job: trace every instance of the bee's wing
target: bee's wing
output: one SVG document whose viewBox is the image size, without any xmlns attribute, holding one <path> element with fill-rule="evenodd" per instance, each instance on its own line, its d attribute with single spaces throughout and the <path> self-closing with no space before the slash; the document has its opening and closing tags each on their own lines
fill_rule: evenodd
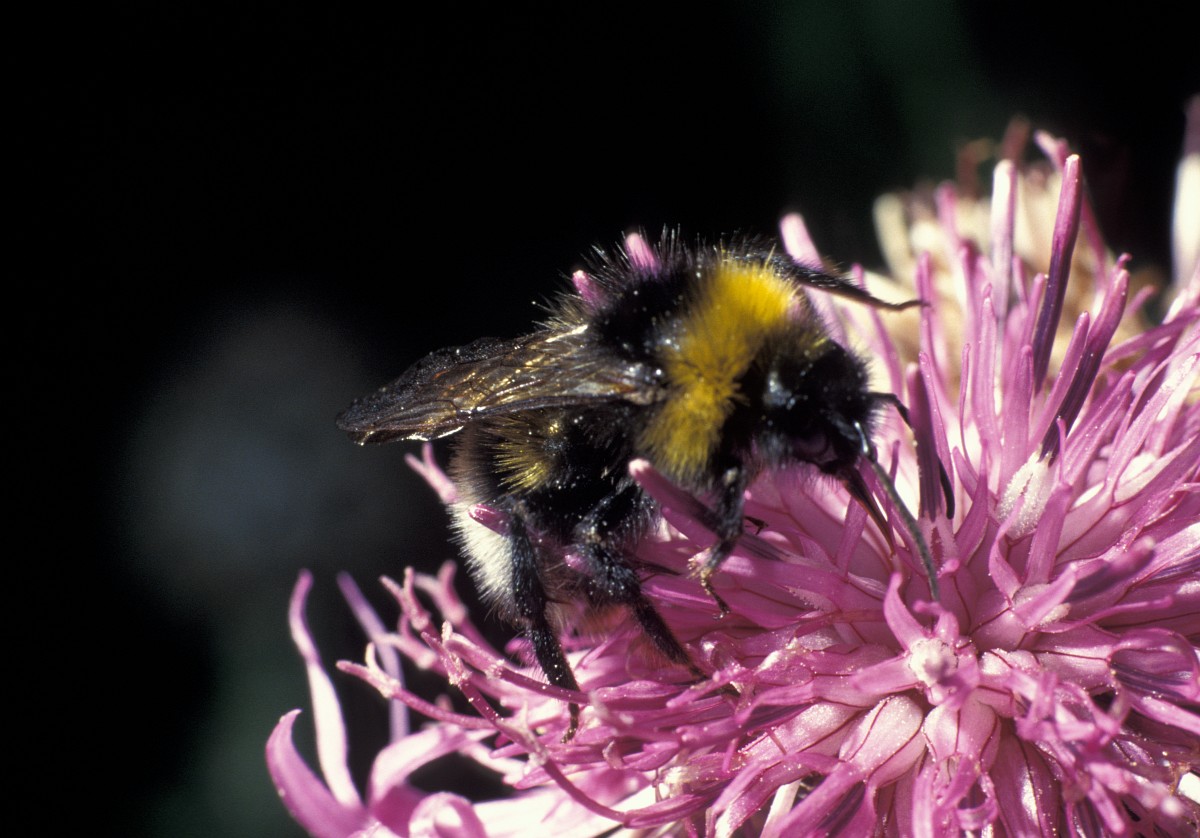
<svg viewBox="0 0 1200 838">
<path fill-rule="evenodd" d="M 614 362 L 612 355 L 602 352 L 586 339 L 586 325 L 567 330 L 547 330 L 513 340 L 482 339 L 466 346 L 440 350 L 419 361 L 396 380 L 353 404 L 337 418 L 337 425 L 359 443 L 379 443 L 402 439 L 430 440 L 454 433 L 470 422 L 487 416 L 557 406 L 621 400 L 648 404 L 661 396 L 647 366 L 634 362 Z"/>
</svg>

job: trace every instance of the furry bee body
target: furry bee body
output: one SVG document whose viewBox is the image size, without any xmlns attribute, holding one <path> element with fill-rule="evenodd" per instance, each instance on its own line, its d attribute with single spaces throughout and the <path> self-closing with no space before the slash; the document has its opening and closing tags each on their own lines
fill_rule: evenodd
<svg viewBox="0 0 1200 838">
<path fill-rule="evenodd" d="M 903 308 L 880 301 L 843 279 L 805 268 L 755 242 L 689 249 L 669 238 L 651 255 L 600 253 L 578 293 L 561 297 L 537 332 L 511 341 L 488 340 L 433 353 L 389 385 L 343 412 L 337 424 L 360 443 L 434 438 L 461 431 L 449 472 L 460 493 L 452 513 L 474 577 L 487 598 L 507 617 L 527 628 L 537 659 L 553 685 L 579 689 L 558 639 L 567 608 L 581 603 L 585 610 L 626 605 L 654 645 L 669 660 L 701 674 L 662 618 L 644 597 L 632 557 L 637 542 L 656 518 L 656 505 L 629 475 L 630 460 L 643 457 L 679 486 L 714 499 L 709 524 L 717 537 L 701 573 L 702 584 L 724 608 L 709 581 L 742 532 L 743 495 L 751 479 L 762 470 L 804 462 L 842 480 L 856 498 L 874 509 L 855 465 L 870 448 L 871 423 L 879 405 L 895 398 L 868 391 L 865 362 L 832 339 L 812 309 L 804 288 L 822 288 L 878 307 Z M 501 513 L 504 533 L 485 527 L 471 515 L 480 505 Z M 585 571 L 573 570 L 563 559 L 568 550 L 583 558 Z"/>
</svg>

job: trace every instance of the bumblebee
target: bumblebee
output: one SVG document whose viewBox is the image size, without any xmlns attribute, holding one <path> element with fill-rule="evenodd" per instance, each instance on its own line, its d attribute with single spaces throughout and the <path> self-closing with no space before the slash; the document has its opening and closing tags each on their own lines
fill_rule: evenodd
<svg viewBox="0 0 1200 838">
<path fill-rule="evenodd" d="M 743 498 L 750 481 L 763 470 L 803 463 L 840 480 L 889 535 L 858 467 L 862 460 L 875 461 L 870 435 L 874 418 L 884 404 L 902 409 L 894 395 L 869 391 L 865 361 L 831 338 L 805 293 L 817 289 L 894 311 L 920 302 L 884 303 L 848 280 L 797 264 L 758 239 L 688 248 L 669 235 L 654 249 L 636 235 L 612 252 L 597 249 L 586 272 L 575 273 L 575 293 L 561 295 L 535 332 L 512 340 L 488 339 L 431 353 L 390 384 L 351 405 L 336 421 L 359 444 L 458 436 L 449 471 L 459 493 L 451 512 L 473 576 L 487 601 L 527 632 L 537 660 L 552 685 L 579 690 L 558 638 L 579 605 L 587 612 L 624 605 L 663 657 L 704 677 L 642 590 L 632 551 L 656 518 L 656 503 L 629 475 L 630 460 L 644 458 L 680 487 L 712 501 L 705 523 L 716 536 L 698 578 L 724 612 L 711 580 L 743 532 Z M 491 528 L 479 522 L 479 509 L 489 509 Z M 578 723 L 578 708 L 572 704 L 570 736 Z M 583 561 L 570 567 L 563 557 L 570 552 Z"/>
</svg>

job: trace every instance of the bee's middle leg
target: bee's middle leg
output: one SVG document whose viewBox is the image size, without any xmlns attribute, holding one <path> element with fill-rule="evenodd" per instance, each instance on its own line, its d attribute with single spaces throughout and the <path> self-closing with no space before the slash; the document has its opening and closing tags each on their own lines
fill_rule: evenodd
<svg viewBox="0 0 1200 838">
<path fill-rule="evenodd" d="M 578 529 L 578 547 L 586 560 L 591 574 L 588 583 L 588 598 L 596 605 L 616 604 L 628 607 L 644 633 L 667 659 L 674 663 L 685 665 L 699 678 L 707 677 L 693 663 L 690 656 L 676 638 L 659 613 L 645 596 L 637 574 L 618 545 L 629 540 L 630 534 L 622 529 L 622 524 L 636 517 L 632 505 L 639 502 L 640 495 L 632 490 L 609 497 L 583 519 Z"/>
</svg>

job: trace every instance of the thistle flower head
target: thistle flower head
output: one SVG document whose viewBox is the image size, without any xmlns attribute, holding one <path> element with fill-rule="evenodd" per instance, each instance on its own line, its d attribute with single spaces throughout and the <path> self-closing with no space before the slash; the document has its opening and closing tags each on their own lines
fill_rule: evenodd
<svg viewBox="0 0 1200 838">
<path fill-rule="evenodd" d="M 435 578 L 409 572 L 399 584 L 385 581 L 402 613 L 395 631 L 385 631 L 352 588 L 348 594 L 373 638 L 366 663 L 338 665 L 431 721 L 416 733 L 397 723 L 393 741 L 378 755 L 365 802 L 345 773 L 340 714 L 301 617 L 307 577 L 294 595 L 293 630 L 310 670 L 325 781 L 312 774 L 290 744 L 294 713 L 284 717 L 268 745 L 268 763 L 285 802 L 312 834 L 610 834 L 614 828 L 671 834 L 738 835 L 1196 834 L 1200 805 L 1184 790 L 1200 760 L 1200 266 L 1178 265 L 1173 301 L 1164 322 L 1145 328 L 1129 298 L 1127 260 L 1108 256 L 1083 198 L 1079 161 L 1050 138 L 1039 137 L 1054 171 L 1027 176 L 1009 162 L 999 166 L 985 236 L 970 234 L 975 208 L 950 186 L 939 189 L 924 221 L 902 228 L 924 238 L 910 263 L 916 295 L 931 302 L 918 313 L 910 355 L 888 330 L 887 315 L 834 300 L 819 300 L 835 337 L 874 359 L 881 386 L 910 407 L 912 430 L 894 412 L 879 418 L 877 456 L 912 509 L 938 569 L 941 596 L 933 599 L 917 549 L 892 500 L 865 474 L 893 530 L 885 535 L 839 484 L 801 470 L 763 475 L 748 493 L 746 515 L 762 526 L 742 539 L 713 582 L 730 611 L 721 619 L 691 570 L 711 541 L 696 499 L 673 487 L 644 462 L 633 463 L 634 476 L 660 503 L 665 521 L 639 548 L 646 594 L 713 683 L 691 683 L 647 652 L 633 624 L 566 641 L 581 694 L 547 686 L 522 641 L 501 652 L 485 642 L 454 592 L 451 565 Z M 504 799 L 474 803 L 453 794 L 420 792 L 410 781 L 414 769 L 452 751 L 495 771 L 513 791 Z M 398 655 L 443 677 L 469 701 L 470 714 L 413 695 L 399 679 Z M 816 251 L 795 217 L 784 220 L 784 243 L 794 258 L 809 261 Z M 568 700 L 585 706 L 579 733 L 564 743 Z M 1024 249 L 1018 226 L 1042 228 L 1045 255 Z M 451 492 L 429 455 L 419 468 Z M 1084 284 L 1084 302 L 1065 304 L 1072 285 Z M 944 468 L 955 504 L 952 518 L 941 482 Z M 887 252 L 904 259 L 906 242 L 892 240 Z M 1052 213 L 1036 217 L 1050 192 Z"/>
</svg>

